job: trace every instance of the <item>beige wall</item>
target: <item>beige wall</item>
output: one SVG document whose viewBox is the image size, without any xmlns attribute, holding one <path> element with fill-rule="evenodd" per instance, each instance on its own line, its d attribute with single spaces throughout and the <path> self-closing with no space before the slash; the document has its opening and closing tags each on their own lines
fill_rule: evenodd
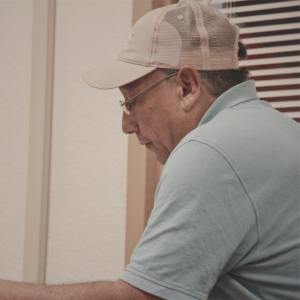
<svg viewBox="0 0 300 300">
<path fill-rule="evenodd" d="M 112 0 L 90 1 L 58 0 L 56 8 L 54 73 L 50 192 L 49 231 L 47 249 L 46 283 L 57 283 L 96 280 L 115 280 L 124 271 L 126 206 L 127 156 L 128 137 L 121 132 L 121 121 L 122 111 L 118 106 L 119 90 L 101 91 L 87 86 L 81 77 L 82 72 L 115 58 L 130 32 L 132 21 L 132 0 Z M 0 278 L 22 281 L 24 241 L 28 153 L 31 72 L 33 1 L 0 0 L 0 7 L 0 155 Z"/>
<path fill-rule="evenodd" d="M 0 250 L 0 278 L 22 281 L 24 233 L 27 177 L 28 143 L 29 125 L 30 87 L 31 59 L 32 27 L 32 0 L 21 1 L 1 0 L 0 5 L 0 126 L 0 239 L 1 243 Z"/>
<path fill-rule="evenodd" d="M 122 96 L 118 90 L 102 91 L 89 87 L 80 76 L 83 71 L 114 59 L 120 50 L 131 29 L 132 9 L 132 1 L 123 0 L 117 1 L 68 1 L 57 1 L 56 22 L 54 82 L 53 123 L 50 204 L 49 234 L 46 283 L 54 283 L 111 279 L 117 279 L 124 269 L 125 237 L 127 150 L 127 137 L 121 132 L 121 119 L 122 113 L 117 100 Z"/>
</svg>

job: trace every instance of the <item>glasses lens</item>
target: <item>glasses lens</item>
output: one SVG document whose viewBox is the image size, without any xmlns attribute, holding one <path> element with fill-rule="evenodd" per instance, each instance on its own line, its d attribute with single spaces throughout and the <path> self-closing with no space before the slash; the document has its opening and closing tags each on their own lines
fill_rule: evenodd
<svg viewBox="0 0 300 300">
<path fill-rule="evenodd" d="M 125 106 L 127 105 L 124 105 L 122 106 L 125 113 L 129 115 L 130 113 L 127 107 Z"/>
<path fill-rule="evenodd" d="M 126 108 L 126 104 L 124 105 L 122 104 L 126 101 L 120 101 L 122 100 L 119 101 L 120 105 L 125 113 L 129 115 L 130 113 L 127 107 Z"/>
</svg>

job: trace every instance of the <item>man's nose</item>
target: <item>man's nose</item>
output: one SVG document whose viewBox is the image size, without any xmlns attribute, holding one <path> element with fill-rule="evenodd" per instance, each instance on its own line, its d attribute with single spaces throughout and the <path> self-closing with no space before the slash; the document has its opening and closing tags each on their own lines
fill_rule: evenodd
<svg viewBox="0 0 300 300">
<path fill-rule="evenodd" d="M 137 122 L 133 119 L 132 115 L 129 115 L 124 112 L 123 111 L 122 124 L 122 131 L 127 134 L 138 133 L 139 131 L 139 127 Z"/>
</svg>

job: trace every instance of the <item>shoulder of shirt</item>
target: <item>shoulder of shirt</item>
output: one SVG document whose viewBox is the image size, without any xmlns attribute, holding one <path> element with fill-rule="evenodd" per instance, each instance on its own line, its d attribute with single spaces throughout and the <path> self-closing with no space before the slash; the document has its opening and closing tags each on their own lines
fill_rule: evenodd
<svg viewBox="0 0 300 300">
<path fill-rule="evenodd" d="M 196 128 L 185 136 L 176 147 L 171 154 L 169 159 L 176 155 L 179 149 L 183 150 L 188 147 L 193 145 L 195 142 L 199 144 L 204 144 L 208 146 L 214 150 L 220 153 L 224 154 L 224 150 L 223 152 L 222 149 L 234 148 L 234 143 L 233 145 L 232 140 L 238 138 L 242 139 L 246 137 L 241 133 L 237 135 L 237 132 L 233 133 L 231 129 L 236 126 L 235 122 L 225 124 L 228 117 L 227 112 L 223 111 L 211 121 L 203 125 Z M 222 113 L 226 113 L 223 117 Z M 234 153 L 235 149 L 232 149 Z"/>
</svg>

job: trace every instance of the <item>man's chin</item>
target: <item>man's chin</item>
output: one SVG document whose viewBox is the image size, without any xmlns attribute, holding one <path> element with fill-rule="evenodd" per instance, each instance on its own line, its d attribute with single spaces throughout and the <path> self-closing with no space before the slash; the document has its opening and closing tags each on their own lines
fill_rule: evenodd
<svg viewBox="0 0 300 300">
<path fill-rule="evenodd" d="M 164 157 L 159 157 L 156 153 L 156 156 L 157 160 L 160 164 L 165 165 L 166 162 L 168 158 Z"/>
<path fill-rule="evenodd" d="M 160 164 L 165 165 L 166 161 L 167 162 L 169 155 L 167 155 L 167 154 L 163 152 L 155 151 L 156 157 L 157 160 Z"/>
<path fill-rule="evenodd" d="M 149 151 L 154 151 L 154 146 L 152 142 L 150 142 L 145 145 L 147 149 L 151 150 Z"/>
<path fill-rule="evenodd" d="M 154 144 L 150 142 L 150 143 L 145 144 L 146 148 L 155 153 L 157 161 L 162 164 L 164 165 L 166 162 L 169 156 L 170 155 L 162 151 L 155 146 L 154 145 Z"/>
</svg>

